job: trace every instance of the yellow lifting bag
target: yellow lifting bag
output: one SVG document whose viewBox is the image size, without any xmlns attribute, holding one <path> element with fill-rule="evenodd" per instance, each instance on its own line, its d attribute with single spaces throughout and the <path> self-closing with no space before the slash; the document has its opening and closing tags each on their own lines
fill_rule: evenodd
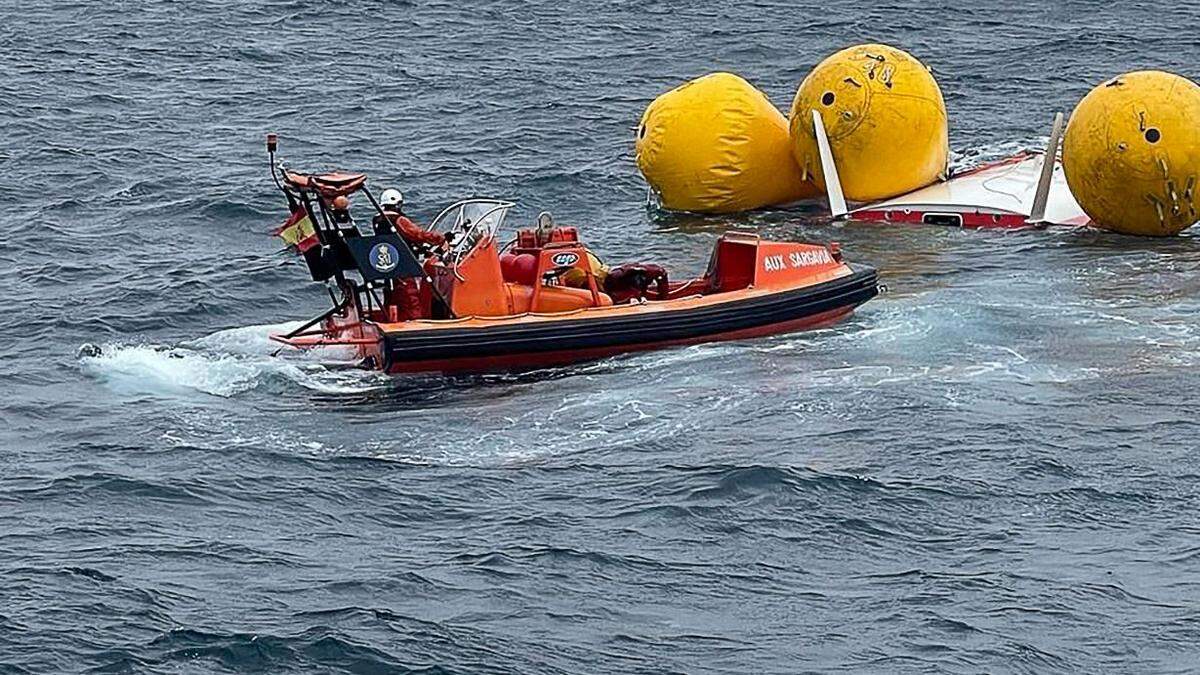
<svg viewBox="0 0 1200 675">
<path fill-rule="evenodd" d="M 636 158 L 638 167 L 666 209 L 711 213 L 729 213 L 788 203 L 819 194 L 813 186 L 802 179 L 790 150 L 787 120 L 763 93 L 735 74 L 718 72 L 693 80 L 656 98 L 645 111 L 637 129 Z"/>
</svg>

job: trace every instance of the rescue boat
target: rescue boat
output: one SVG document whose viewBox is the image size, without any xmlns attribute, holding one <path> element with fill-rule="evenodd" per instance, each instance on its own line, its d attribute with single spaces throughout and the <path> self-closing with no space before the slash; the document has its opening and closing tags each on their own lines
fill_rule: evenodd
<svg viewBox="0 0 1200 675">
<path fill-rule="evenodd" d="M 272 340 L 297 349 L 333 346 L 352 348 L 360 366 L 392 373 L 516 370 L 568 364 L 625 353 L 722 340 L 738 340 L 832 325 L 879 292 L 875 268 L 844 262 L 840 246 L 762 240 L 755 234 L 729 232 L 717 239 L 704 275 L 675 281 L 661 266 L 641 263 L 606 268 L 581 240 L 577 228 L 557 225 L 544 213 L 536 227 L 519 228 L 507 242 L 500 237 L 514 203 L 496 199 L 466 199 L 452 204 L 435 217 L 427 229 L 444 234 L 447 244 L 433 251 L 412 246 L 394 231 L 361 232 L 349 211 L 349 197 L 360 192 L 380 216 L 387 216 L 359 173 L 299 174 L 275 162 L 276 138 L 268 136 L 273 178 L 292 208 L 290 240 L 300 243 L 313 280 L 327 283 L 334 306 L 289 333 L 272 335 Z M 418 316 L 404 314 L 411 306 L 398 298 L 417 287 Z"/>
</svg>

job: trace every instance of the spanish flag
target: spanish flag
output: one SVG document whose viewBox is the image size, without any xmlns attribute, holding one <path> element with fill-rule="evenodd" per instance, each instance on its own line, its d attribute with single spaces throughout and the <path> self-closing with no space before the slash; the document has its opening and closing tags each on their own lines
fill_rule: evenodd
<svg viewBox="0 0 1200 675">
<path fill-rule="evenodd" d="M 304 208 L 297 208 L 291 214 L 287 221 L 280 226 L 274 231 L 275 235 L 281 237 L 288 247 L 294 247 L 302 254 L 320 242 L 312 222 Z"/>
</svg>

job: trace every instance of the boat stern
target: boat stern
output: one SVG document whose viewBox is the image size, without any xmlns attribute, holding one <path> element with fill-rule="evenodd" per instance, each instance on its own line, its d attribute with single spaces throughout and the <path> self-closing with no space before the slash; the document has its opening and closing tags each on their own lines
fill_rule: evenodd
<svg viewBox="0 0 1200 675">
<path fill-rule="evenodd" d="M 357 361 L 361 367 L 369 369 L 384 369 L 386 365 L 383 333 L 374 322 L 362 319 L 353 307 L 343 307 L 324 316 L 319 322 L 301 326 L 289 333 L 268 335 L 271 340 L 295 349 L 308 350 L 323 348 L 342 348 L 349 351 L 352 359 Z"/>
</svg>

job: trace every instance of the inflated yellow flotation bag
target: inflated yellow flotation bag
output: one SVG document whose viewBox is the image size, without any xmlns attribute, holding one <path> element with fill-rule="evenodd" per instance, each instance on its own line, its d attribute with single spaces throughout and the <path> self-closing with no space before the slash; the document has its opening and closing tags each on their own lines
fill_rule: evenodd
<svg viewBox="0 0 1200 675">
<path fill-rule="evenodd" d="M 791 202 L 818 194 L 813 186 L 802 180 L 789 149 L 787 120 L 763 93 L 738 76 L 722 72 L 701 77 L 661 95 L 648 106 L 637 129 L 636 158 L 640 171 L 668 209 L 716 213 L 735 212 Z"/>
<path fill-rule="evenodd" d="M 790 111 L 790 137 L 798 165 L 824 191 L 824 183 L 811 110 L 820 111 L 845 196 L 850 201 L 873 201 L 906 193 L 944 178 L 949 155 L 947 114 L 941 91 L 929 70 L 909 53 L 886 45 L 870 44 L 847 48 L 825 59 L 801 82 Z"/>
<path fill-rule="evenodd" d="M 1160 71 L 1140 71 L 1122 75 L 1093 89 L 1075 108 L 1065 133 L 1063 151 L 1064 172 L 1074 198 L 1098 226 L 1122 233 L 1151 236 L 1172 236 L 1200 220 L 1200 86 L 1184 77 Z"/>
</svg>

